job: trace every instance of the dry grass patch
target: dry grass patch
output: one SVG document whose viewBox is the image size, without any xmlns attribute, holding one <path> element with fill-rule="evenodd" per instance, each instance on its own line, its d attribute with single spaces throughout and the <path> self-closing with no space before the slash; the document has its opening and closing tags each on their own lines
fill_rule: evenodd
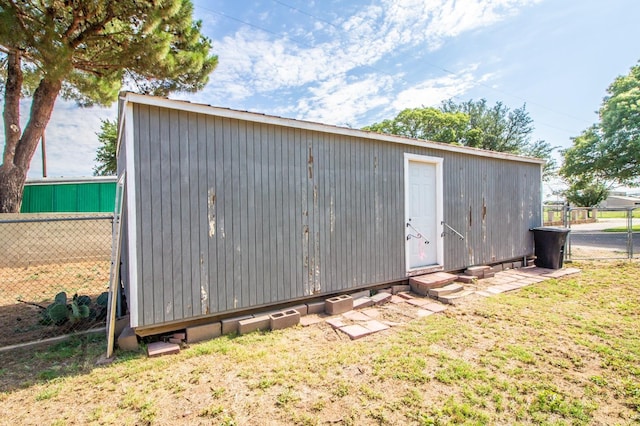
<svg viewBox="0 0 640 426">
<path fill-rule="evenodd" d="M 227 336 L 193 346 L 174 356 L 150 360 L 142 354 L 120 354 L 113 365 L 95 368 L 93 362 L 103 350 L 104 341 L 94 338 L 77 339 L 47 350 L 24 353 L 0 353 L 0 384 L 0 417 L 13 424 L 217 424 L 234 425 L 293 424 L 305 425 L 328 424 L 354 425 L 369 424 L 630 424 L 640 421 L 640 309 L 639 265 L 634 263 L 593 263 L 577 265 L 584 269 L 580 275 L 540 283 L 512 293 L 486 299 L 482 298 L 354 342 L 325 324 L 238 337 Z"/>
</svg>

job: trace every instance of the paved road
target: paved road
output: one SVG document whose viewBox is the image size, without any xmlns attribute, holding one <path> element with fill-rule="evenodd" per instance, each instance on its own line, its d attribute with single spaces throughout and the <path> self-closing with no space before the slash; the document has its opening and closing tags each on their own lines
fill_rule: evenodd
<svg viewBox="0 0 640 426">
<path fill-rule="evenodd" d="M 604 229 L 616 227 L 626 227 L 627 223 L 626 219 L 600 219 L 599 222 L 591 224 L 572 225 L 570 237 L 572 246 L 597 247 L 601 248 L 626 250 L 627 244 L 627 232 L 619 233 L 603 232 Z M 633 233 L 634 252 L 640 252 L 640 233 Z"/>
</svg>

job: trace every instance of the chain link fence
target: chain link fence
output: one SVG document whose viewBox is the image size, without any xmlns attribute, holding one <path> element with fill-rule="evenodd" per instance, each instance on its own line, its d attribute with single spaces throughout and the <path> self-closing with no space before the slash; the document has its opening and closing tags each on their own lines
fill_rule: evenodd
<svg viewBox="0 0 640 426">
<path fill-rule="evenodd" d="M 104 215 L 17 214 L 0 216 L 0 348 L 104 326 L 105 321 L 108 284 L 109 280 L 113 215 Z"/>
<path fill-rule="evenodd" d="M 602 208 L 573 208 L 565 207 L 563 213 L 563 225 L 571 230 L 566 241 L 565 257 L 566 261 L 583 260 L 627 259 L 631 260 L 640 258 L 640 208 L 632 207 Z"/>
</svg>

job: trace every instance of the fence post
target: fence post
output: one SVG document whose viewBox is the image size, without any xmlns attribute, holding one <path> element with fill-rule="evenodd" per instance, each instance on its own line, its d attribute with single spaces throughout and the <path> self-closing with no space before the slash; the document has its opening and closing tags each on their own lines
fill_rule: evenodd
<svg viewBox="0 0 640 426">
<path fill-rule="evenodd" d="M 627 210 L 627 247 L 628 259 L 631 260 L 633 259 L 633 227 L 632 223 L 633 215 L 633 211 L 630 207 Z"/>
</svg>

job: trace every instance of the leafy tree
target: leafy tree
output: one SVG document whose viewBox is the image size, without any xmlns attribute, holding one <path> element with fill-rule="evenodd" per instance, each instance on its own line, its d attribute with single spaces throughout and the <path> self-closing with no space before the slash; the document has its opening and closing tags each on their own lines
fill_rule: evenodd
<svg viewBox="0 0 640 426">
<path fill-rule="evenodd" d="M 402 110 L 394 119 L 382 121 L 363 128 L 365 130 L 381 133 L 385 133 L 405 136 L 417 139 L 421 139 L 447 143 L 457 143 L 462 138 L 468 124 L 469 118 L 465 113 L 447 113 L 435 108 L 415 108 Z"/>
<path fill-rule="evenodd" d="M 117 138 L 117 124 L 116 120 L 101 120 L 101 132 L 96 133 L 101 146 L 98 148 L 95 161 L 98 163 L 94 168 L 94 175 L 99 176 L 105 176 L 116 175 L 117 171 L 117 160 L 116 156 Z"/>
<path fill-rule="evenodd" d="M 465 146 L 530 156 L 546 160 L 544 175 L 546 179 L 554 173 L 556 165 L 551 155 L 554 148 L 548 143 L 542 140 L 532 141 L 531 137 L 534 129 L 533 122 L 524 106 L 512 111 L 500 102 L 490 107 L 483 98 L 478 101 L 469 100 L 458 104 L 451 100 L 443 102 L 440 108 L 419 108 L 402 110 L 395 118 L 372 124 L 363 129 L 383 133 L 387 133 L 439 142 L 454 143 Z"/>
<path fill-rule="evenodd" d="M 37 2 L 29 1 L 0 0 L 0 79 L 4 85 L 4 111 L 5 145 L 0 174 L 0 212 L 17 212 L 20 208 L 23 188 L 29 166 L 39 140 L 48 123 L 57 97 L 77 101 L 81 106 L 108 105 L 115 100 L 122 86 L 147 94 L 165 95 L 173 91 L 196 91 L 203 88 L 217 63 L 217 57 L 210 54 L 210 41 L 201 35 L 201 23 L 192 21 L 193 6 L 190 0 L 150 0 L 122 1 L 102 0 L 80 1 L 41 0 Z M 23 95 L 32 98 L 29 118 L 24 129 L 20 128 L 20 99 Z"/>
<path fill-rule="evenodd" d="M 589 182 L 579 181 L 571 184 L 569 188 L 565 192 L 566 200 L 578 207 L 594 207 L 607 198 L 608 194 L 608 189 L 607 185 L 601 182 Z"/>
<path fill-rule="evenodd" d="M 564 163 L 559 173 L 569 180 L 580 180 L 584 181 L 597 180 L 620 184 L 637 185 L 640 177 L 640 63 L 630 69 L 629 75 L 617 77 L 607 90 L 607 95 L 603 100 L 599 113 L 600 121 L 586 130 L 579 136 L 573 139 L 573 145 L 568 149 L 563 151 Z"/>
</svg>

